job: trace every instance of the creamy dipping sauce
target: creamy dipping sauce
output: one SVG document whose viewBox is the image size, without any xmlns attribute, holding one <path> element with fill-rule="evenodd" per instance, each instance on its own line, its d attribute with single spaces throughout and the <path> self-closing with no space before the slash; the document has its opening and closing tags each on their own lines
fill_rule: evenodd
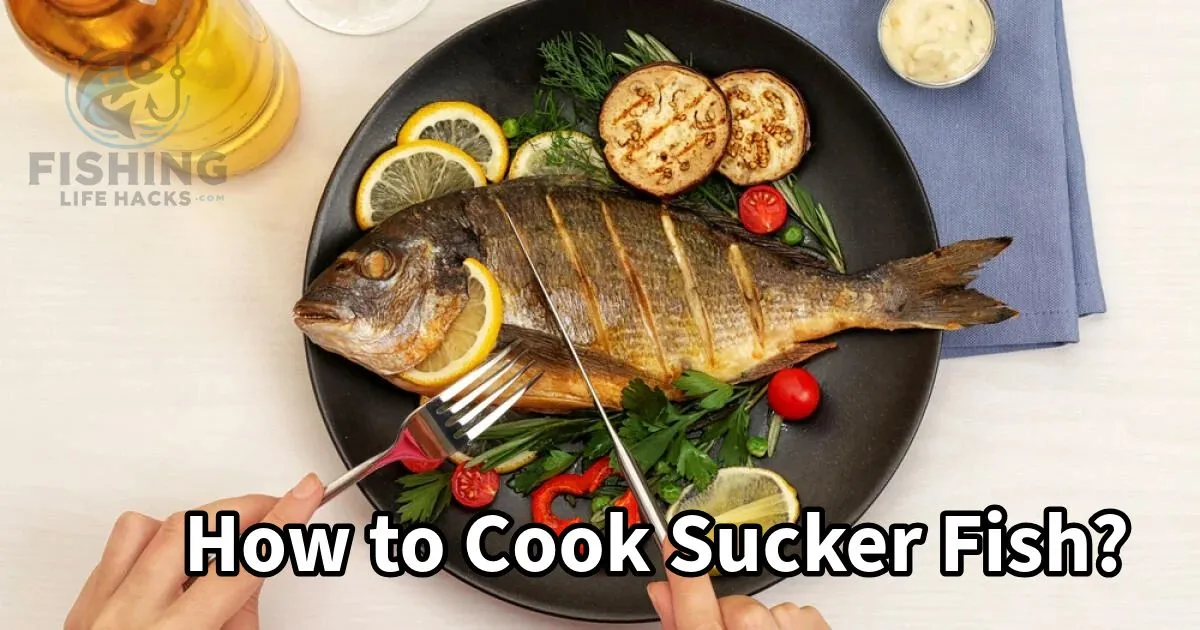
<svg viewBox="0 0 1200 630">
<path fill-rule="evenodd" d="M 953 83 L 972 73 L 985 61 L 994 43 L 994 26 L 992 14 L 983 0 L 890 0 L 880 22 L 879 38 L 882 50 L 893 69 L 904 76 L 919 83 L 935 85 Z"/>
</svg>

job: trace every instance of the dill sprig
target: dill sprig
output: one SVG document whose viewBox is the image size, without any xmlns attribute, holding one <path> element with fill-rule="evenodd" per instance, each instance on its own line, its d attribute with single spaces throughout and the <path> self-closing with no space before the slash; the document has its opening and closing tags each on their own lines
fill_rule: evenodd
<svg viewBox="0 0 1200 630">
<path fill-rule="evenodd" d="M 774 183 L 775 188 L 783 195 L 794 215 L 806 230 L 807 234 L 812 236 L 818 249 L 825 259 L 838 271 L 844 273 L 845 267 L 844 257 L 833 226 L 822 204 L 815 201 L 810 193 L 802 186 L 794 174 L 790 174 Z"/>
<path fill-rule="evenodd" d="M 626 53 L 613 52 L 612 56 L 620 65 L 625 72 L 640 66 L 656 62 L 669 62 L 680 63 L 680 58 L 656 38 L 649 34 L 640 34 L 632 30 L 627 30 Z"/>
<path fill-rule="evenodd" d="M 574 128 L 574 121 L 567 116 L 564 103 L 559 102 L 552 91 L 544 89 L 537 89 L 534 95 L 533 109 L 517 117 L 505 119 L 502 124 L 502 129 L 509 142 L 510 148 L 515 148 L 533 136 L 548 131 L 560 131 Z"/>
<path fill-rule="evenodd" d="M 545 164 L 555 172 L 580 174 L 608 186 L 616 185 L 604 160 L 593 142 L 584 140 L 576 134 L 563 133 L 554 135 L 543 157 Z"/>
<path fill-rule="evenodd" d="M 615 78 L 620 72 L 615 58 L 609 53 L 600 39 L 592 35 L 565 32 L 558 37 L 544 42 L 539 46 L 538 51 L 544 62 L 544 72 L 540 81 L 544 87 L 562 90 L 572 97 L 578 119 L 591 119 L 595 117 Z"/>
</svg>

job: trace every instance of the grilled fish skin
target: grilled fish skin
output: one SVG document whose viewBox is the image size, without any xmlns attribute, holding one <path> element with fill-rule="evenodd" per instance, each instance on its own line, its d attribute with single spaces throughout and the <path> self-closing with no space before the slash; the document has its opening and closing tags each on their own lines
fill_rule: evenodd
<svg viewBox="0 0 1200 630">
<path fill-rule="evenodd" d="M 497 278 L 505 305 L 502 338 L 522 340 L 534 353 L 544 376 L 518 407 L 540 412 L 564 412 L 591 407 L 591 399 L 563 345 L 531 272 L 499 207 L 506 209 L 521 232 L 573 343 L 580 351 L 605 406 L 619 407 L 621 390 L 634 377 L 671 392 L 671 383 L 686 369 L 701 370 L 729 383 L 756 378 L 832 347 L 815 341 L 849 328 L 947 330 L 1002 321 L 1018 314 L 1002 303 L 966 287 L 980 266 L 1010 244 L 1007 238 L 963 241 L 915 258 L 894 261 L 859 274 L 841 275 L 786 247 L 755 239 L 722 218 L 697 214 L 567 180 L 532 178 L 447 195 L 398 213 L 365 236 L 315 279 L 294 309 L 294 321 L 316 344 L 359 363 L 411 392 L 432 393 L 395 376 L 421 362 L 436 346 L 466 302 L 467 279 L 460 263 L 469 256 L 481 260 Z"/>
</svg>

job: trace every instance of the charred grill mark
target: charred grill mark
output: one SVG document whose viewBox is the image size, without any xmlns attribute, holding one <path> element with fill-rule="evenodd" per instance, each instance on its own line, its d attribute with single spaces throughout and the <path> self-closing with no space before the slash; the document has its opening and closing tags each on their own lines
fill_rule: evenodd
<svg viewBox="0 0 1200 630">
<path fill-rule="evenodd" d="M 766 335 L 764 320 L 758 287 L 753 275 L 736 243 L 729 246 L 727 259 L 731 270 L 740 290 L 744 306 L 750 318 L 754 331 L 755 355 L 760 357 L 764 350 Z"/>
<path fill-rule="evenodd" d="M 653 345 L 656 357 L 664 375 L 670 374 L 651 307 L 643 285 L 623 245 L 606 203 L 602 199 L 599 203 L 604 223 L 611 240 L 623 273 L 628 283 L 644 327 Z"/>
<path fill-rule="evenodd" d="M 638 96 L 638 100 L 628 106 L 615 118 L 615 122 L 620 122 L 627 118 L 631 117 L 636 109 L 640 107 L 647 107 L 656 101 L 655 99 L 643 84 L 633 88 L 634 93 Z"/>
<path fill-rule="evenodd" d="M 576 247 L 559 210 L 552 199 L 551 195 L 547 194 L 545 200 L 557 233 L 562 244 L 566 256 L 579 278 L 583 295 L 595 334 L 595 342 L 597 350 L 608 351 L 611 347 L 600 309 L 597 290 L 589 275 L 584 270 Z"/>
<path fill-rule="evenodd" d="M 713 338 L 710 321 L 698 292 L 694 273 L 686 252 L 678 239 L 673 219 L 666 211 L 661 211 L 660 217 L 667 240 L 683 279 L 686 300 L 692 318 L 696 325 L 699 332 L 706 365 L 711 366 L 714 361 L 715 350 L 713 344 Z"/>
<path fill-rule="evenodd" d="M 662 133 L 668 127 L 678 122 L 682 122 L 686 121 L 686 112 L 690 111 L 704 99 L 707 94 L 702 92 L 689 102 L 680 107 L 673 106 L 675 110 L 679 113 L 666 122 L 651 131 L 644 137 L 643 146 Z M 680 93 L 677 90 L 676 94 Z"/>
</svg>

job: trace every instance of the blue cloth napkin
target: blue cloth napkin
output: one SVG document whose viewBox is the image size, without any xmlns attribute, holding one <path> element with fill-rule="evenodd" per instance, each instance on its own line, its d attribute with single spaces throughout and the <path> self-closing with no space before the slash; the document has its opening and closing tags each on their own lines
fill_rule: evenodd
<svg viewBox="0 0 1200 630">
<path fill-rule="evenodd" d="M 1078 318 L 1105 310 L 1093 238 L 1082 151 L 1074 103 L 1060 0 L 991 0 L 998 27 L 997 48 L 985 69 L 967 84 L 941 91 L 911 86 L 890 71 L 877 44 L 877 24 L 884 0 L 735 0 L 739 4 L 774 19 L 808 39 L 839 63 L 868 91 L 896 129 L 914 161 L 931 202 L 942 244 L 964 239 L 1006 235 L 1014 236 L 1014 245 L 984 269 L 974 287 L 1004 301 L 1021 312 L 1020 318 L 946 334 L 942 356 L 955 357 L 1052 346 L 1079 341 Z"/>
</svg>

